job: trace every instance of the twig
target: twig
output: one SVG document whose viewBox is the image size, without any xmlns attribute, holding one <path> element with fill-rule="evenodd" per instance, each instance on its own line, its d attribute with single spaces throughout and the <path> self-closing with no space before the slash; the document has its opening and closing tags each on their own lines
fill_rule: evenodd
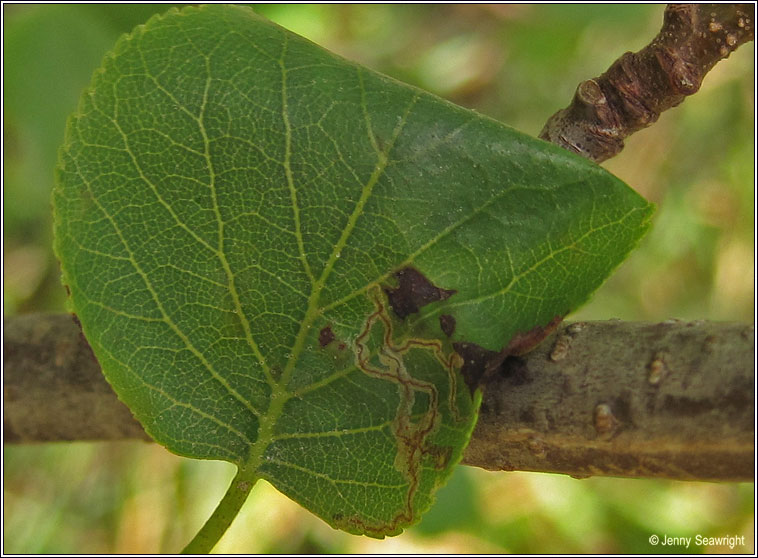
<svg viewBox="0 0 758 558">
<path fill-rule="evenodd" d="M 556 472 L 579 476 L 602 475 L 727 481 L 748 480 L 753 478 L 754 434 L 753 366 L 754 336 L 752 325 L 706 322 L 668 322 L 657 324 L 609 321 L 564 324 L 534 351 L 522 357 L 508 359 L 497 377 L 487 385 L 479 422 L 464 460 L 466 464 L 492 469 Z M 78 327 L 69 315 L 36 314 L 4 319 L 5 442 L 23 443 L 47 441 L 149 439 L 108 385 Z"/>
<path fill-rule="evenodd" d="M 727 57 L 741 45 L 754 39 L 754 4 L 669 4 L 665 9 L 663 27 L 651 43 L 636 53 L 626 52 L 601 76 L 580 83 L 571 104 L 550 117 L 542 131 L 540 137 L 594 161 L 601 162 L 618 154 L 624 148 L 624 138 L 654 123 L 662 112 L 680 104 L 685 97 L 698 91 L 705 76 L 717 62 Z"/>
<path fill-rule="evenodd" d="M 464 462 L 488 469 L 557 472 L 579 477 L 598 475 L 716 481 L 752 481 L 754 474 L 754 327 L 735 323 L 669 321 L 657 324 L 633 322 L 605 321 L 567 324 L 524 358 L 507 360 L 502 374 L 486 387 L 481 414 Z"/>
</svg>

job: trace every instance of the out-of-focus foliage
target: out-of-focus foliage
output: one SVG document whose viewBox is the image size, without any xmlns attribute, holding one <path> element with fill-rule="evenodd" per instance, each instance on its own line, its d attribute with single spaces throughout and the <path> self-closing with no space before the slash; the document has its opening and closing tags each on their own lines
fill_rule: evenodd
<svg viewBox="0 0 758 558">
<path fill-rule="evenodd" d="M 660 551 L 753 552 L 753 486 L 593 478 L 581 481 L 556 475 L 487 472 L 460 466 L 420 525 L 398 537 L 379 542 L 334 531 L 262 482 L 258 485 L 217 552 L 555 552 L 644 553 Z M 659 206 L 653 227 L 639 249 L 576 315 L 575 319 L 713 319 L 752 322 L 754 303 L 754 114 L 752 45 L 748 44 L 708 74 L 700 92 L 628 141 L 626 150 L 603 165 Z M 533 135 L 551 113 L 568 104 L 579 81 L 603 72 L 623 51 L 640 49 L 661 27 L 662 5 L 258 5 L 257 12 L 343 56 L 477 110 Z M 221 462 L 197 462 L 178 458 L 156 445 L 123 442 L 116 444 L 71 444 L 4 448 L 4 550 L 9 553 L 82 552 L 91 553 L 176 551 L 198 530 L 226 489 L 234 468 Z M 4 5 L 4 315 L 34 311 L 63 311 L 64 293 L 51 249 L 50 193 L 57 146 L 62 142 L 65 120 L 102 57 L 119 36 L 167 5 Z M 689 536 L 745 535 L 745 547 L 650 547 L 649 535 Z"/>
</svg>

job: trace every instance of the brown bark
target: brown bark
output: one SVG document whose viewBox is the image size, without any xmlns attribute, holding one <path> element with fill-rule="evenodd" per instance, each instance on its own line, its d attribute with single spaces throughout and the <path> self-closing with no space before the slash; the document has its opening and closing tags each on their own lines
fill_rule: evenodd
<svg viewBox="0 0 758 558">
<path fill-rule="evenodd" d="M 754 39 L 754 4 L 668 4 L 665 10 L 662 29 L 650 44 L 636 53 L 626 52 L 601 76 L 580 83 L 571 104 L 549 118 L 539 137 L 599 163 L 618 154 L 624 148 L 624 139 L 633 133 L 654 123 L 662 112 L 680 104 L 685 97 L 698 91 L 705 76 L 717 62 L 727 57 L 741 45 Z"/>
<path fill-rule="evenodd" d="M 521 359 L 508 359 L 500 375 L 486 387 L 480 418 L 463 462 L 494 470 L 518 470 L 565 473 L 577 477 L 600 475 L 694 480 L 747 481 L 754 477 L 754 327 L 732 323 L 670 321 L 657 324 L 632 322 L 606 321 L 564 324 L 539 347 Z"/>
<path fill-rule="evenodd" d="M 598 475 L 732 481 L 752 480 L 754 459 L 753 328 L 742 324 L 665 322 L 660 324 L 611 321 L 564 324 L 534 351 L 521 357 L 511 357 L 485 390 L 480 419 L 463 462 L 488 469 L 558 472 L 580 477 Z M 4 347 L 5 393 L 4 427 L 6 443 L 79 440 L 149 439 L 109 387 L 72 316 L 40 314 L 6 318 Z"/>
<path fill-rule="evenodd" d="M 4 361 L 4 443 L 17 443 L 84 440 L 150 439 L 125 405 L 119 401 L 103 375 L 97 362 L 73 317 L 67 314 L 28 314 L 4 319 L 3 357 Z"/>
</svg>

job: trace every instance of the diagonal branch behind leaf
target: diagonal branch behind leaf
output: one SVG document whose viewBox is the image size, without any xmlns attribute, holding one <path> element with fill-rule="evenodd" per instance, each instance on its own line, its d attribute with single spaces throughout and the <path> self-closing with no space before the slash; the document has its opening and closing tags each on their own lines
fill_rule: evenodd
<svg viewBox="0 0 758 558">
<path fill-rule="evenodd" d="M 698 91 L 706 74 L 721 60 L 727 57 L 741 45 L 754 39 L 754 4 L 670 4 L 666 7 L 662 29 L 649 45 L 635 53 L 627 52 L 614 62 L 608 70 L 600 76 L 580 83 L 571 104 L 550 117 L 541 132 L 539 137 L 599 163 L 616 155 L 623 149 L 625 138 L 657 121 L 662 112 L 678 105 L 688 96 Z"/>
</svg>

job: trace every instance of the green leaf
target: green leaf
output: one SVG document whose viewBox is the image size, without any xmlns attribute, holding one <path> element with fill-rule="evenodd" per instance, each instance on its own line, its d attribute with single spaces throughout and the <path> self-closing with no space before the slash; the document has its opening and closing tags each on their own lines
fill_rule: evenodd
<svg viewBox="0 0 758 558">
<path fill-rule="evenodd" d="M 625 257 L 645 231 L 652 207 L 624 184 L 594 164 L 479 115 L 344 60 L 238 6 L 214 5 L 168 12 L 121 39 L 95 75 L 67 129 L 54 193 L 56 246 L 72 306 L 108 380 L 153 437 L 178 455 L 234 461 L 249 477 L 262 477 L 336 527 L 377 537 L 396 533 L 417 520 L 461 456 L 475 422 L 480 393 L 463 382 L 461 355 L 485 355 L 479 366 L 505 357 L 510 339 L 576 309 Z"/>
</svg>

